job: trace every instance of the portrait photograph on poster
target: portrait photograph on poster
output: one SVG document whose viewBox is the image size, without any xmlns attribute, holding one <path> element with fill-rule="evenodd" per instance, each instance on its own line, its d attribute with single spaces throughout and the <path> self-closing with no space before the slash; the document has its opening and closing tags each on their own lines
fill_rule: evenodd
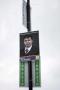
<svg viewBox="0 0 60 90">
<path fill-rule="evenodd" d="M 33 32 L 20 33 L 20 60 L 23 61 L 23 60 L 26 61 L 35 60 L 36 56 L 39 56 L 39 31 L 31 31 Z"/>
</svg>

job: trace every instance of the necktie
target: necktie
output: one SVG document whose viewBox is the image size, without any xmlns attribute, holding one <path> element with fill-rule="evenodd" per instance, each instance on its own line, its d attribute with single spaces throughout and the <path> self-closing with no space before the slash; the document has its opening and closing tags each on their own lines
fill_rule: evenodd
<svg viewBox="0 0 60 90">
<path fill-rule="evenodd" d="M 28 53 L 28 49 L 26 49 L 25 52 L 26 55 Z"/>
</svg>

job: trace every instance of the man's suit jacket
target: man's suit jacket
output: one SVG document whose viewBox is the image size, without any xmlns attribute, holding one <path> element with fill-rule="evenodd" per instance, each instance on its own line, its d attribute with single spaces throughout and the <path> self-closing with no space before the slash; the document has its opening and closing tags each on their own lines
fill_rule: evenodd
<svg viewBox="0 0 60 90">
<path fill-rule="evenodd" d="M 39 48 L 34 46 L 33 45 L 31 49 L 26 55 L 25 53 L 24 49 L 25 51 L 24 47 L 21 51 L 20 49 L 20 57 L 24 56 L 35 55 L 39 55 Z"/>
</svg>

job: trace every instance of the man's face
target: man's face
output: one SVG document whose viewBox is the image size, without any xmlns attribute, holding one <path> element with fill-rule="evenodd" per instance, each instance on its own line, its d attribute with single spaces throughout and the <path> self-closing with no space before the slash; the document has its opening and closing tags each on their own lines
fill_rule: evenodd
<svg viewBox="0 0 60 90">
<path fill-rule="evenodd" d="M 26 38 L 28 37 L 24 38 L 24 44 L 26 47 L 30 47 L 32 44 L 32 38 L 30 37 Z"/>
</svg>

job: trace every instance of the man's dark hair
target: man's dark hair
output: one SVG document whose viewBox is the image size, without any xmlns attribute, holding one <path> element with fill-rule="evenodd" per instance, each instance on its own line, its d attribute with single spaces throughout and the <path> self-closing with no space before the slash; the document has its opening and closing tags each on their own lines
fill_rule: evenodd
<svg viewBox="0 0 60 90">
<path fill-rule="evenodd" d="M 24 39 L 27 38 L 31 37 L 32 41 L 33 39 L 32 35 L 28 34 L 29 35 L 24 35 Z"/>
</svg>

